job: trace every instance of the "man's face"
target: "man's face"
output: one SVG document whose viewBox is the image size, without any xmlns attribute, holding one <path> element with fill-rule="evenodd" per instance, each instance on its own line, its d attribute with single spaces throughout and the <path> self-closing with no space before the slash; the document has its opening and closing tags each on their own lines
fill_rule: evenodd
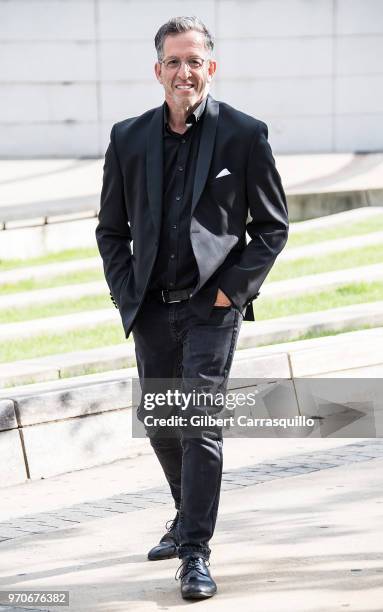
<svg viewBox="0 0 383 612">
<path fill-rule="evenodd" d="M 181 108 L 186 109 L 197 106 L 200 101 L 207 95 L 210 83 L 216 70 L 216 62 L 212 60 L 207 60 L 208 52 L 204 43 L 205 39 L 202 33 L 194 31 L 167 36 L 164 41 L 163 56 L 164 63 L 156 62 L 155 67 L 155 73 L 158 80 L 164 87 L 166 101 L 171 109 Z M 192 68 L 184 62 L 190 60 L 192 64 L 196 59 L 205 60 L 200 68 Z M 181 60 L 181 65 L 177 67 L 168 64 L 169 60 Z"/>
</svg>

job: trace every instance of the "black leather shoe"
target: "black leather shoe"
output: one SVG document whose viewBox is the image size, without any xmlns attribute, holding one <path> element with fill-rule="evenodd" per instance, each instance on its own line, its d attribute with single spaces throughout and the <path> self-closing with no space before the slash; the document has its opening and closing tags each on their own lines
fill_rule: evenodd
<svg viewBox="0 0 383 612">
<path fill-rule="evenodd" d="M 178 571 L 180 571 L 179 577 L 181 580 L 181 594 L 184 599 L 203 599 L 211 597 L 217 592 L 217 586 L 210 574 L 208 567 L 208 562 L 203 557 L 197 556 L 195 553 L 182 559 L 182 564 L 178 569 L 176 575 L 176 579 L 178 579 Z"/>
<path fill-rule="evenodd" d="M 177 530 L 178 516 L 178 512 L 176 516 L 173 520 L 167 522 L 166 525 L 167 532 L 161 539 L 158 545 L 154 546 L 148 553 L 148 560 L 154 561 L 159 560 L 163 560 L 178 557 L 178 537 Z M 168 526 L 169 522 L 171 524 Z"/>
</svg>

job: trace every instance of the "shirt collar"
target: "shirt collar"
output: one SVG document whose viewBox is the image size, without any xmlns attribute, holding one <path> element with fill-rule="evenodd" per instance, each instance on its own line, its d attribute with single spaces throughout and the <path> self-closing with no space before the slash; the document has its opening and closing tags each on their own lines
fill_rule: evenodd
<svg viewBox="0 0 383 612">
<path fill-rule="evenodd" d="M 207 99 L 207 95 L 200 103 L 192 113 L 187 116 L 186 121 L 186 126 L 189 128 L 200 120 L 203 114 L 206 107 Z M 164 127 L 166 128 L 168 125 L 168 118 L 169 112 L 167 104 L 165 100 L 164 105 Z"/>
</svg>

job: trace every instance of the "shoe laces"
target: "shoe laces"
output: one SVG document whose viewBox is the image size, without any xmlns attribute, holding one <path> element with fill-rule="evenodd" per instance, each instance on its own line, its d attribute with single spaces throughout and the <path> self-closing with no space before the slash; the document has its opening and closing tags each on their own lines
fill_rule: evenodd
<svg viewBox="0 0 383 612">
<path fill-rule="evenodd" d="M 168 532 L 172 531 L 176 525 L 178 521 L 178 516 L 177 516 L 173 519 L 171 519 L 166 522 L 165 527 Z"/>
<path fill-rule="evenodd" d="M 201 575 L 205 575 L 205 572 L 203 570 L 203 564 L 204 562 L 208 568 L 210 564 L 209 560 L 205 560 L 200 557 L 193 556 L 185 559 L 178 568 L 175 575 L 175 580 L 183 579 L 187 573 L 193 570 L 198 571 Z"/>
</svg>

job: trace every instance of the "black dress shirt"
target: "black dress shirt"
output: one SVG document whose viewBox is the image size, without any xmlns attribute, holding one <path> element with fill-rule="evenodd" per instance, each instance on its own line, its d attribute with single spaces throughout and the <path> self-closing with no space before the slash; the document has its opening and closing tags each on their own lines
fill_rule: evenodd
<svg viewBox="0 0 383 612">
<path fill-rule="evenodd" d="M 164 178 L 163 207 L 159 249 L 149 285 L 149 290 L 162 289 L 174 290 L 192 288 L 198 283 L 198 268 L 191 245 L 190 236 L 191 206 L 196 165 L 206 102 L 206 97 L 195 110 L 186 118 L 187 131 L 183 134 L 172 132 L 168 122 L 168 108 L 165 101 L 163 108 L 164 116 L 163 130 Z"/>
</svg>

